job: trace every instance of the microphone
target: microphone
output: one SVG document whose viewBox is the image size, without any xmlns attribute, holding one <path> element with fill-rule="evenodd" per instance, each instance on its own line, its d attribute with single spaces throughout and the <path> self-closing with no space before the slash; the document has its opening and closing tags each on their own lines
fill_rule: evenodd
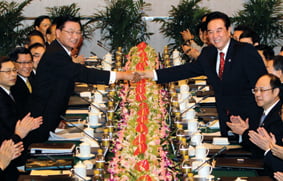
<svg viewBox="0 0 283 181">
<path fill-rule="evenodd" d="M 81 94 L 79 93 L 75 91 L 74 90 L 74 94 L 89 104 L 97 109 L 105 114 L 107 114 L 107 111 L 103 109 L 92 103 L 92 102 L 85 98 L 79 95 Z"/>
<path fill-rule="evenodd" d="M 69 124 L 74 127 L 78 129 L 79 130 L 92 139 L 98 143 L 99 143 L 99 138 L 95 137 L 90 135 L 81 128 L 77 126 L 71 122 L 67 121 L 69 120 L 67 119 L 62 115 L 60 115 L 60 118 L 63 119 L 64 124 L 68 125 Z"/>
<path fill-rule="evenodd" d="M 108 52 L 110 52 L 112 51 L 108 48 L 104 46 L 102 42 L 98 40 L 97 43 L 98 47 L 99 46 Z"/>
<path fill-rule="evenodd" d="M 109 101 L 114 101 L 113 97 L 109 95 L 104 95 L 100 90 L 96 89 L 97 92 L 103 96 L 105 96 L 109 99 L 111 100 Z"/>
<path fill-rule="evenodd" d="M 227 151 L 227 147 L 225 146 L 223 147 L 216 153 L 210 158 L 212 160 L 216 157 L 220 155 L 221 153 L 222 155 L 222 151 L 223 153 L 226 149 Z"/>
<path fill-rule="evenodd" d="M 203 163 L 193 170 L 191 171 L 194 172 L 195 172 L 201 168 L 204 164 L 209 162 L 213 160 L 214 160 L 214 158 L 218 156 L 223 152 L 228 149 L 227 148 L 225 145 L 224 147 L 223 147 L 216 153 L 207 160 L 203 162 Z"/>
<path fill-rule="evenodd" d="M 205 95 L 207 96 L 202 97 L 199 101 L 195 103 L 191 106 L 189 107 L 181 113 L 181 116 L 188 111 L 193 108 L 200 103 L 202 103 L 200 102 L 204 100 L 209 97 L 211 96 L 209 95 Z"/>
<path fill-rule="evenodd" d="M 104 113 L 106 121 L 107 123 L 108 119 L 107 111 L 103 109 L 92 103 L 92 102 L 85 98 L 81 96 L 80 95 L 78 92 L 74 91 L 74 94 L 86 102 L 100 111 Z"/>
</svg>

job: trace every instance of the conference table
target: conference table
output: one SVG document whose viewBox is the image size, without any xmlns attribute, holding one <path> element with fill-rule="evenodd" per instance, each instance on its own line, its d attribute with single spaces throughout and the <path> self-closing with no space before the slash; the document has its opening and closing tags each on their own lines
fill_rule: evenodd
<svg viewBox="0 0 283 181">
<path fill-rule="evenodd" d="M 225 151 L 215 158 L 216 162 L 215 167 L 213 170 L 212 175 L 214 175 L 216 180 L 230 181 L 231 180 L 242 179 L 250 181 L 257 180 L 266 181 L 273 180 L 267 176 L 258 176 L 263 170 L 263 160 L 255 160 L 251 158 L 251 153 L 240 148 L 236 148 L 234 149 L 229 149 Z M 217 119 L 217 115 L 216 111 L 215 104 L 199 104 L 199 112 L 197 115 L 199 119 L 205 122 L 209 122 L 213 119 Z M 18 181 L 30 181 L 28 180 L 39 181 L 43 180 L 50 181 L 57 181 L 55 180 L 65 181 L 74 180 L 73 178 L 63 175 L 47 176 L 41 176 L 21 175 Z M 89 102 L 81 98 L 78 94 L 74 94 L 71 98 L 69 102 L 69 110 L 88 110 Z M 82 114 L 70 113 L 66 115 L 66 118 L 70 120 L 80 119 L 84 119 L 88 114 Z M 213 90 L 209 89 L 210 90 L 206 92 L 202 91 L 195 94 L 198 96 L 204 96 L 213 94 Z M 95 128 L 95 137 L 101 138 L 103 128 L 99 127 L 100 128 Z M 88 91 L 90 86 L 80 87 L 76 87 L 76 92 Z M 210 145 L 214 136 L 204 136 L 204 141 Z M 210 149 L 209 156 L 212 156 L 219 151 L 221 147 L 214 149 Z M 96 153 L 98 148 L 93 148 L 92 153 Z M 88 172 L 89 176 L 94 175 L 90 169 Z M 77 158 L 73 158 L 75 163 L 80 160 Z M 237 141 L 234 141 L 233 144 L 237 144 Z M 80 142 L 76 142 L 77 145 Z M 208 131 L 207 129 L 204 131 Z"/>
</svg>

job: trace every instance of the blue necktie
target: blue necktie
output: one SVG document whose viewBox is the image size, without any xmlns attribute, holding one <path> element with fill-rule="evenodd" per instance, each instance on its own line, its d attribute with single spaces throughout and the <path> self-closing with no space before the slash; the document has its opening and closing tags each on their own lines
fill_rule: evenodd
<svg viewBox="0 0 283 181">
<path fill-rule="evenodd" d="M 264 124 L 264 120 L 266 116 L 265 113 L 263 113 L 260 119 L 259 127 L 263 126 Z"/>
</svg>

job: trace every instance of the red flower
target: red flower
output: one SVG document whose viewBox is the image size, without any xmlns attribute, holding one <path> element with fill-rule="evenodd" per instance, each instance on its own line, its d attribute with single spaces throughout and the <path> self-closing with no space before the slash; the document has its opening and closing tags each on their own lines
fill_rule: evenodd
<svg viewBox="0 0 283 181">
<path fill-rule="evenodd" d="M 144 64 L 140 62 L 136 64 L 136 70 L 140 71 L 144 71 Z"/>
<path fill-rule="evenodd" d="M 140 176 L 137 180 L 138 181 L 152 181 L 151 177 L 148 175 L 142 175 L 144 176 Z"/>
<path fill-rule="evenodd" d="M 145 124 L 139 123 L 136 128 L 136 131 L 140 133 L 144 133 L 147 134 L 148 133 L 148 129 Z"/>
<path fill-rule="evenodd" d="M 148 104 L 144 102 L 143 102 L 139 104 L 139 106 L 141 109 L 146 108 L 144 109 L 149 109 Z"/>
<path fill-rule="evenodd" d="M 148 122 L 148 115 L 140 115 L 139 117 L 138 115 L 137 121 L 138 123 L 147 124 Z"/>
<path fill-rule="evenodd" d="M 148 171 L 149 169 L 149 164 L 147 160 L 143 160 L 139 161 L 137 164 L 136 162 L 135 169 L 141 172 L 144 171 Z"/>
<path fill-rule="evenodd" d="M 143 116 L 148 116 L 149 112 L 149 109 L 147 108 L 142 108 L 138 110 L 138 115 Z"/>
<path fill-rule="evenodd" d="M 142 42 L 137 45 L 137 46 L 139 50 L 144 50 L 146 48 L 147 44 L 144 42 Z"/>
<path fill-rule="evenodd" d="M 146 86 L 142 86 L 143 84 L 138 85 L 140 84 L 137 85 L 135 91 L 136 89 L 136 94 L 144 94 L 146 90 L 145 87 Z"/>
<path fill-rule="evenodd" d="M 134 139 L 133 144 L 134 145 L 145 144 L 146 142 L 146 135 L 145 134 L 141 134 L 139 135 Z"/>
<path fill-rule="evenodd" d="M 147 99 L 145 96 L 146 95 L 141 94 L 137 94 L 136 96 L 136 100 L 139 102 L 141 102 Z"/>
<path fill-rule="evenodd" d="M 137 148 L 134 153 L 135 156 L 141 154 L 143 154 L 147 149 L 147 145 L 145 144 L 139 144 Z"/>
</svg>

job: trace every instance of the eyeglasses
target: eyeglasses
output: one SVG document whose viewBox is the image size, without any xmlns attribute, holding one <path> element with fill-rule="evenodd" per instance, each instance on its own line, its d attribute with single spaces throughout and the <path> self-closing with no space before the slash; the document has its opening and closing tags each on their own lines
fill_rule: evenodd
<svg viewBox="0 0 283 181">
<path fill-rule="evenodd" d="M 11 74 L 13 71 L 13 73 L 17 73 L 17 69 L 13 68 L 15 69 L 12 69 L 0 71 L 1 72 L 8 74 Z"/>
<path fill-rule="evenodd" d="M 17 61 L 15 62 L 21 65 L 32 64 L 33 62 L 32 61 L 22 62 L 17 62 Z"/>
<path fill-rule="evenodd" d="M 273 90 L 275 88 L 267 88 L 269 89 L 261 88 L 256 88 L 252 89 L 252 91 L 253 95 L 254 94 L 258 92 L 262 93 L 270 90 Z"/>
<path fill-rule="evenodd" d="M 82 32 L 80 31 L 73 31 L 61 30 L 69 34 L 70 35 L 74 35 L 74 34 L 78 35 L 82 35 Z"/>
</svg>

